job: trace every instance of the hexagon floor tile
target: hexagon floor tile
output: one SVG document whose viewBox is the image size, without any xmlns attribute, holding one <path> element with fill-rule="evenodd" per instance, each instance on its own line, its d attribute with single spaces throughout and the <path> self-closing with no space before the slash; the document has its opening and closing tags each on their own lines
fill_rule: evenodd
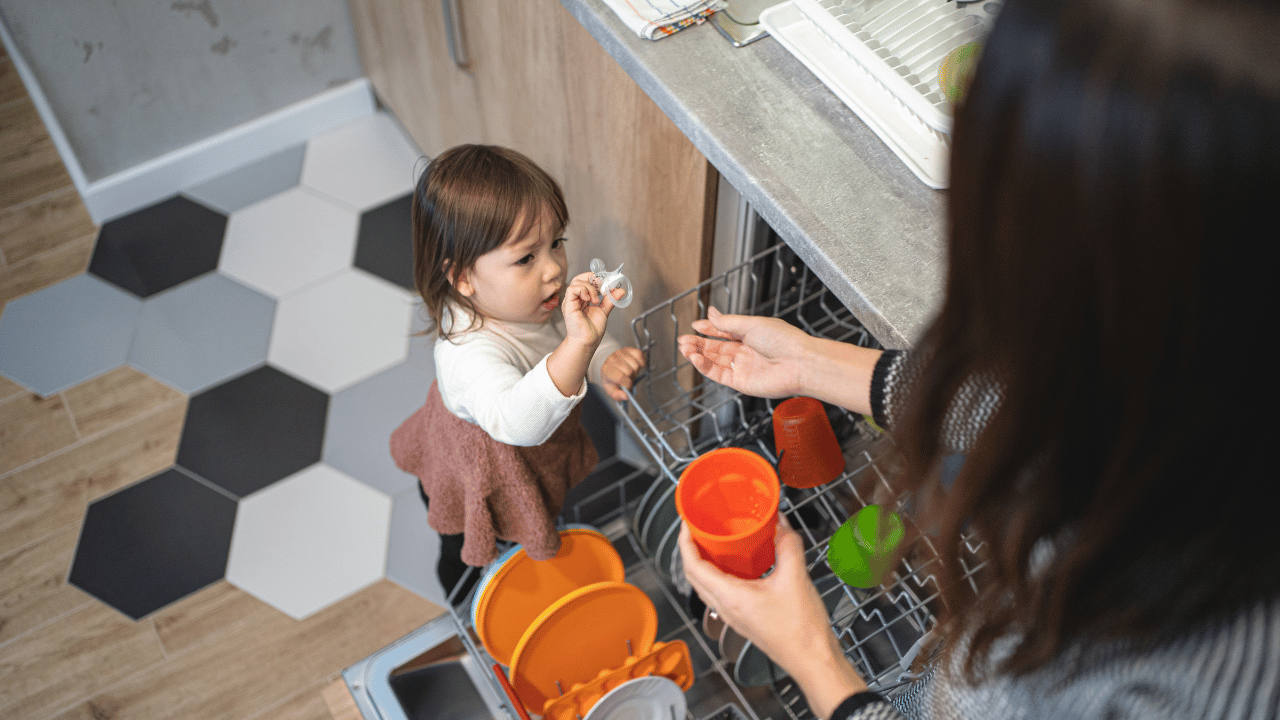
<svg viewBox="0 0 1280 720">
<path fill-rule="evenodd" d="M 229 582 L 299 620 L 384 577 L 391 506 L 390 498 L 326 465 L 317 464 L 241 501 L 236 520 L 226 575 Z"/>
<path fill-rule="evenodd" d="M 324 462 L 389 495 L 395 496 L 416 486 L 417 478 L 398 469 L 390 456 L 389 439 L 392 431 L 423 404 L 433 378 L 411 363 L 401 363 L 336 394 L 330 403 L 323 455 Z"/>
<path fill-rule="evenodd" d="M 284 298 L 278 306 L 268 356 L 269 362 L 329 392 L 336 392 L 406 359 L 412 308 L 412 302 L 407 293 L 383 281 L 356 270 L 349 270 Z"/>
<path fill-rule="evenodd" d="M 362 213 L 360 217 L 354 265 L 416 294 L 413 275 L 413 255 L 411 213 L 412 194 L 408 194 Z"/>
<path fill-rule="evenodd" d="M 237 508 L 234 500 L 173 467 L 89 505 L 68 581 L 136 620 L 224 577 Z"/>
<path fill-rule="evenodd" d="M 300 188 L 294 188 L 232 214 L 229 220 L 219 269 L 231 277 L 272 297 L 278 298 L 350 267 L 355 247 L 357 214 Z"/>
<path fill-rule="evenodd" d="M 0 317 L 0 372 L 41 396 L 47 396 L 125 364 L 142 301 L 93 275 L 80 275 L 6 303 Z"/>
<path fill-rule="evenodd" d="M 309 140 L 300 182 L 359 211 L 369 209 L 412 191 L 415 181 L 414 171 L 423 155 L 405 136 L 386 113 L 375 113 Z"/>
<path fill-rule="evenodd" d="M 329 399 L 327 394 L 273 367 L 264 366 L 191 397 L 177 455 L 178 465 L 241 498 L 315 463 L 320 459 Z"/>
<path fill-rule="evenodd" d="M 436 564 L 439 556 L 440 540 L 438 533 L 430 528 L 427 518 L 427 509 L 421 499 L 416 484 L 394 496 L 392 506 L 386 574 L 389 579 L 427 599 L 443 608 L 447 602 L 447 596 L 436 574 Z"/>
<path fill-rule="evenodd" d="M 298 185 L 306 147 L 304 142 L 275 153 L 261 160 L 242 167 L 185 190 L 184 194 L 210 207 L 229 214 Z"/>
<path fill-rule="evenodd" d="M 143 301 L 129 358 L 131 365 L 189 394 L 197 392 L 265 362 L 276 305 L 275 301 L 218 273 L 211 273 Z"/>
<path fill-rule="evenodd" d="M 409 361 L 434 378 L 436 373 L 434 361 L 434 347 L 435 337 L 429 334 L 425 336 L 421 334 L 427 326 L 427 316 L 424 304 L 415 298 L 412 314 L 409 343 Z"/>
<path fill-rule="evenodd" d="M 144 298 L 216 269 L 228 219 L 225 215 L 184 197 L 176 196 L 105 223 L 101 229 L 89 267 L 89 272 Z"/>
</svg>

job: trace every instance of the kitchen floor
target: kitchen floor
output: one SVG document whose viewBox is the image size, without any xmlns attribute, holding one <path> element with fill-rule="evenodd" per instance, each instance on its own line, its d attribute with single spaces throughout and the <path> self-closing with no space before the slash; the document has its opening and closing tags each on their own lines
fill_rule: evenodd
<svg viewBox="0 0 1280 720">
<path fill-rule="evenodd" d="M 421 401 L 434 373 L 427 339 L 411 335 L 419 324 L 409 272 L 409 195 L 420 154 L 386 115 L 375 114 L 179 194 L 98 228 L 92 223 L 7 56 L 0 59 L 0 413 L 0 718 L 287 718 L 329 720 L 341 698 L 332 692 L 341 670 L 439 614 L 442 596 L 433 574 L 435 546 L 413 478 L 393 468 L 386 437 Z M 614 454 L 611 418 L 597 402 L 589 410 L 602 458 Z"/>
</svg>

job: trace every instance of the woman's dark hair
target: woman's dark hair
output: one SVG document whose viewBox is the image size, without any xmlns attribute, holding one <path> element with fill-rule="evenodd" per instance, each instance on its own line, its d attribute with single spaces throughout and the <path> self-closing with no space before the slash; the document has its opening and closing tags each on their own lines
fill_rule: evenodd
<svg viewBox="0 0 1280 720">
<path fill-rule="evenodd" d="M 428 164 L 417 181 L 412 208 L 415 286 L 423 300 L 431 322 L 426 332 L 439 331 L 449 338 L 478 327 L 484 322 L 469 298 L 459 293 L 449 278 L 473 268 L 479 257 L 501 246 L 509 238 L 522 236 L 529 225 L 536 223 L 544 208 L 560 234 L 569 223 L 568 210 L 560 188 L 554 179 L 525 156 L 513 150 L 497 146 L 463 145 L 444 151 Z M 471 324 L 467 327 L 440 327 L 450 301 L 470 312 Z"/>
<path fill-rule="evenodd" d="M 1272 0 L 1007 0 L 955 120 L 949 196 L 949 269 L 944 307 L 917 346 L 929 363 L 896 434 L 906 465 L 905 488 L 926 492 L 946 451 L 938 442 L 944 416 L 964 379 L 983 373 L 999 378 L 1004 402 L 974 446 L 945 501 L 931 504 L 940 528 L 948 637 L 973 632 L 964 668 L 971 681 L 983 675 L 995 640 L 1010 633 L 1021 639 L 993 669 L 1017 676 L 1044 666 L 1076 643 L 1122 639 L 1124 647 L 1149 649 L 1261 601 L 1280 596 L 1280 523 L 1271 500 L 1277 481 L 1277 371 L 1266 338 L 1278 311 L 1275 276 L 1280 231 L 1280 5 Z M 988 545 L 983 598 L 956 583 L 960 533 L 967 522 Z M 1057 551 L 1042 572 L 1031 572 L 1032 548 L 1041 539 L 1057 540 Z"/>
</svg>

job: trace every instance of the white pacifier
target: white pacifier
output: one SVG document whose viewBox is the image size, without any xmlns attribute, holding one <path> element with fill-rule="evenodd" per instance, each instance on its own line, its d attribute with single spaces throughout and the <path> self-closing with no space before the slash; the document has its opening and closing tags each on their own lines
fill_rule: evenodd
<svg viewBox="0 0 1280 720">
<path fill-rule="evenodd" d="M 628 278 L 619 272 L 624 263 L 613 271 L 607 271 L 603 261 L 597 258 L 592 260 L 589 265 L 589 269 L 594 275 L 601 293 L 610 295 L 614 289 L 620 288 L 624 289 L 624 296 L 620 299 L 614 299 L 613 303 L 615 307 L 624 308 L 630 304 L 633 298 L 632 285 Z"/>
</svg>

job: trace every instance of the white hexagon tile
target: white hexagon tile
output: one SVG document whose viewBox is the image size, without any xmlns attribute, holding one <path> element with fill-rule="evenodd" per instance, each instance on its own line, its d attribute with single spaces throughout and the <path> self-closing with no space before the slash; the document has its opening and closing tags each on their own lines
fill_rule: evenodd
<svg viewBox="0 0 1280 720">
<path fill-rule="evenodd" d="M 415 166 L 423 156 L 406 138 L 394 121 L 386 114 L 376 113 L 309 140 L 301 175 L 301 185 L 314 189 L 323 195 L 338 201 L 357 212 L 368 210 L 413 190 Z"/>
<path fill-rule="evenodd" d="M 336 392 L 406 359 L 413 299 L 404 291 L 358 270 L 348 270 L 283 299 L 278 305 L 268 357 L 270 363 L 329 392 Z"/>
<path fill-rule="evenodd" d="M 236 516 L 227 568 L 227 581 L 299 620 L 384 577 L 390 525 L 391 498 L 326 465 L 317 464 L 241 500 Z"/>
<path fill-rule="evenodd" d="M 232 214 L 228 222 L 219 268 L 224 273 L 274 298 L 279 298 L 351 266 L 355 249 L 358 214 L 320 197 L 298 186 Z"/>
</svg>

